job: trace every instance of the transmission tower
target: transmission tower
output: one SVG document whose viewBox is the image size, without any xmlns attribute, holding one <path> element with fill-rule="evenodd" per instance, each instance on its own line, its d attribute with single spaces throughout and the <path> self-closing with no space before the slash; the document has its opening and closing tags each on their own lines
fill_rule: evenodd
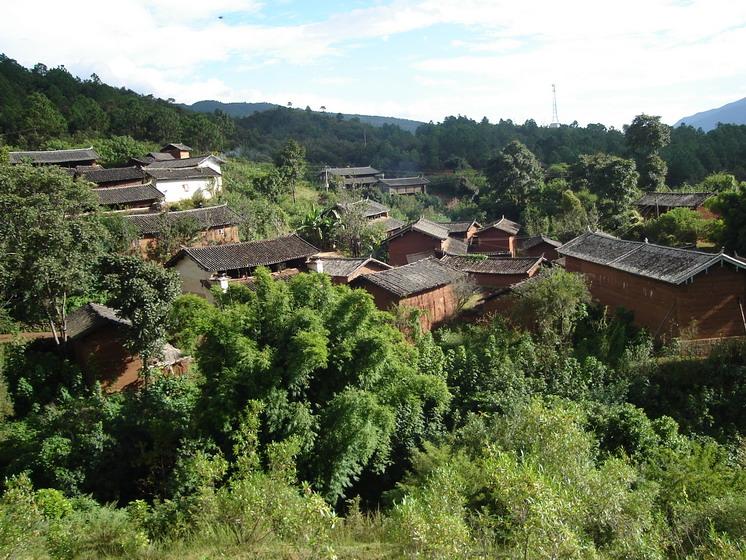
<svg viewBox="0 0 746 560">
<path fill-rule="evenodd" d="M 559 128 L 560 124 L 558 116 L 557 105 L 556 88 L 555 84 L 552 84 L 553 104 L 552 121 L 549 126 L 551 128 Z"/>
</svg>

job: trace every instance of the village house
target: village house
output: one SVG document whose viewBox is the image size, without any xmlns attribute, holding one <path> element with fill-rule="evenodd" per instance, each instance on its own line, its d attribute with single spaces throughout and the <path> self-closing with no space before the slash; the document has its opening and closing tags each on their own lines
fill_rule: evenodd
<svg viewBox="0 0 746 560">
<path fill-rule="evenodd" d="M 67 331 L 69 343 L 75 360 L 80 367 L 89 383 L 99 382 L 105 392 L 111 393 L 138 386 L 143 365 L 140 357 L 132 354 L 127 348 L 127 331 L 131 325 L 130 321 L 119 317 L 114 309 L 95 303 L 89 303 L 70 313 L 67 318 Z M 177 374 L 187 372 L 189 365 L 189 358 L 185 356 L 177 349 L 169 344 L 164 344 L 162 358 L 151 365 Z"/>
<path fill-rule="evenodd" d="M 164 201 L 164 195 L 157 189 L 153 186 L 152 181 L 144 184 L 98 188 L 94 190 L 100 205 L 111 211 L 126 210 L 130 211 L 137 210 L 156 210 L 160 208 Z"/>
<path fill-rule="evenodd" d="M 216 283 L 226 290 L 230 282 L 250 280 L 255 269 L 260 266 L 266 267 L 274 273 L 288 269 L 306 270 L 306 260 L 318 253 L 318 249 L 295 234 L 272 239 L 230 244 L 183 248 L 167 262 L 165 266 L 173 268 L 178 272 L 181 278 L 183 292 L 197 294 L 212 300 L 210 289 Z"/>
<path fill-rule="evenodd" d="M 154 251 L 164 228 L 181 220 L 188 220 L 200 233 L 191 245 L 196 246 L 233 243 L 239 242 L 239 226 L 241 218 L 224 204 L 223 205 L 171 212 L 128 214 L 122 217 L 134 226 L 138 234 L 138 246 L 141 254 L 146 257 Z M 109 191 L 113 189 L 100 189 Z"/>
<path fill-rule="evenodd" d="M 360 276 L 352 282 L 351 286 L 362 288 L 371 293 L 378 308 L 382 310 L 388 310 L 397 305 L 407 307 L 418 308 L 425 312 L 420 316 L 420 322 L 424 331 L 428 331 L 452 317 L 458 312 L 459 306 L 458 282 L 464 278 L 464 274 L 452 269 L 433 258 L 427 258 L 410 264 L 375 273 Z"/>
<path fill-rule="evenodd" d="M 392 268 L 390 265 L 371 257 L 363 258 L 352 258 L 328 256 L 318 256 L 312 258 L 308 264 L 309 269 L 316 272 L 328 274 L 331 278 L 334 284 L 348 284 L 357 277 L 363 275 L 378 272 Z"/>
<path fill-rule="evenodd" d="M 421 176 L 415 177 L 391 178 L 382 178 L 378 181 L 377 186 L 381 191 L 387 194 L 398 195 L 412 195 L 420 193 L 426 193 L 426 187 L 429 182 L 428 178 Z"/>
<path fill-rule="evenodd" d="M 447 229 L 450 237 L 462 240 L 468 244 L 472 238 L 481 227 L 479 223 L 475 221 L 463 221 L 459 222 L 436 222 Z"/>
<path fill-rule="evenodd" d="M 176 159 L 187 159 L 191 157 L 192 148 L 183 144 L 177 143 L 172 143 L 164 145 L 158 152 L 150 152 L 141 157 L 131 159 L 134 165 L 146 166 L 157 161 L 168 161 Z"/>
<path fill-rule="evenodd" d="M 584 275 L 594 299 L 613 309 L 621 307 L 634 313 L 634 320 L 637 325 L 646 328 L 655 338 L 680 337 L 686 339 L 708 339 L 746 335 L 746 325 L 744 305 L 746 298 L 746 263 L 722 253 L 710 253 L 662 246 L 648 243 L 622 240 L 602 233 L 587 232 L 560 247 L 557 252 L 565 258 L 566 270 Z"/>
<path fill-rule="evenodd" d="M 655 192 L 650 192 L 643 195 L 640 199 L 635 202 L 635 205 L 642 216 L 647 219 L 654 218 L 675 208 L 687 208 L 697 212 L 705 219 L 713 219 L 717 216 L 705 206 L 705 202 L 714 196 L 714 193 L 703 192 L 699 193 Z"/>
<path fill-rule="evenodd" d="M 321 170 L 318 176 L 319 180 L 327 189 L 331 186 L 340 186 L 348 189 L 353 188 L 359 188 L 375 184 L 381 175 L 381 172 L 374 168 L 369 166 L 363 167 L 348 167 L 336 168 L 326 167 Z"/>
<path fill-rule="evenodd" d="M 556 250 L 562 243 L 542 235 L 537 235 L 528 238 L 518 239 L 517 244 L 517 252 L 519 256 L 530 257 L 543 257 L 550 261 L 558 260 L 559 256 Z"/>
<path fill-rule="evenodd" d="M 447 266 L 466 274 L 480 286 L 490 288 L 498 288 L 510 286 L 531 278 L 540 271 L 542 266 L 546 261 L 541 257 L 518 257 L 514 258 L 494 257 L 485 257 L 476 255 L 462 256 L 454 256 L 446 255 L 439 261 Z"/>
<path fill-rule="evenodd" d="M 473 237 L 472 242 L 470 247 L 470 251 L 485 254 L 516 256 L 517 236 L 521 226 L 517 223 L 503 217 L 502 218 L 479 229 Z"/>
<path fill-rule="evenodd" d="M 33 151 L 17 151 L 9 153 L 9 160 L 11 164 L 16 164 L 28 161 L 35 165 L 53 165 L 68 168 L 74 168 L 80 166 L 95 166 L 99 157 L 93 147 L 88 148 L 57 150 Z"/>
<path fill-rule="evenodd" d="M 363 199 L 358 201 L 345 203 L 339 203 L 331 210 L 339 220 L 347 213 L 352 212 L 357 212 L 372 225 L 380 227 L 389 236 L 403 227 L 405 223 L 389 216 L 390 210 L 386 205 L 367 199 Z"/>
<path fill-rule="evenodd" d="M 446 254 L 461 255 L 466 255 L 468 251 L 467 243 L 462 240 L 457 236 L 452 236 L 449 228 L 443 225 L 420 217 L 418 221 L 401 229 L 387 239 L 389 263 L 395 266 L 400 266 L 430 257 L 435 257 L 439 258 Z"/>
<path fill-rule="evenodd" d="M 132 185 L 141 185 L 146 182 L 146 173 L 139 168 L 134 166 L 125 167 L 105 168 L 94 166 L 79 166 L 75 168 L 75 176 L 93 183 L 99 188 L 114 187 Z"/>
</svg>

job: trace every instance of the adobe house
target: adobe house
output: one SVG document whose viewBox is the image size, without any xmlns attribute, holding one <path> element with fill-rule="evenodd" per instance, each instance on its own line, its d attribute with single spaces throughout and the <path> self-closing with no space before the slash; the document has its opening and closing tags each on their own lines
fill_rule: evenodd
<svg viewBox="0 0 746 560">
<path fill-rule="evenodd" d="M 428 178 L 421 176 L 415 177 L 394 178 L 380 179 L 376 185 L 381 191 L 387 194 L 398 195 L 411 195 L 427 192 L 426 187 L 429 182 Z"/>
<path fill-rule="evenodd" d="M 446 255 L 439 261 L 445 265 L 455 270 L 465 273 L 479 285 L 483 287 L 498 288 L 510 286 L 531 278 L 540 271 L 542 266 L 546 261 L 541 257 L 518 257 L 514 258 L 486 257 L 477 255 L 461 256 L 454 256 Z"/>
<path fill-rule="evenodd" d="M 704 219 L 713 219 L 718 217 L 705 206 L 705 202 L 714 196 L 714 193 L 705 192 L 697 193 L 657 192 L 650 192 L 643 195 L 640 199 L 635 202 L 635 205 L 642 216 L 647 219 L 655 218 L 675 208 L 688 208 L 699 213 Z"/>
<path fill-rule="evenodd" d="M 164 201 L 164 195 L 150 183 L 109 187 L 93 189 L 98 198 L 99 205 L 103 206 L 112 211 L 119 210 L 131 210 L 154 209 L 160 208 Z"/>
<path fill-rule="evenodd" d="M 178 143 L 169 143 L 161 148 L 160 152 L 170 154 L 175 159 L 185 159 L 190 158 L 190 153 L 192 150 L 192 148 L 184 144 Z"/>
<path fill-rule="evenodd" d="M 370 166 L 362 167 L 348 167 L 336 168 L 326 167 L 321 170 L 318 176 L 320 182 L 328 189 L 330 185 L 338 185 L 347 189 L 364 187 L 375 184 L 381 175 L 381 172 Z"/>
<path fill-rule="evenodd" d="M 308 264 L 308 269 L 316 272 L 328 274 L 331 278 L 334 284 L 348 284 L 353 280 L 359 276 L 391 269 L 390 265 L 371 257 L 365 258 L 353 258 L 318 256 L 311 258 Z"/>
<path fill-rule="evenodd" d="M 345 203 L 338 203 L 331 211 L 339 220 L 345 213 L 352 212 L 358 212 L 372 225 L 379 225 L 389 236 L 403 227 L 405 223 L 389 216 L 390 210 L 387 206 L 368 199 L 362 199 L 358 201 Z"/>
<path fill-rule="evenodd" d="M 463 241 L 469 243 L 472 238 L 481 227 L 479 223 L 475 221 L 464 221 L 460 222 L 437 222 L 448 230 L 449 236 Z"/>
<path fill-rule="evenodd" d="M 79 308 L 68 315 L 67 322 L 68 341 L 76 362 L 81 368 L 89 384 L 98 381 L 105 392 L 111 393 L 138 386 L 140 382 L 139 374 L 143 365 L 141 358 L 132 354 L 126 347 L 127 329 L 132 325 L 128 320 L 120 318 L 113 309 L 96 303 L 90 303 Z M 153 365 L 174 373 L 185 373 L 189 366 L 189 358 L 185 356 L 177 349 L 169 344 L 165 344 L 163 350 L 163 358 Z"/>
<path fill-rule="evenodd" d="M 387 241 L 390 265 L 399 266 L 430 257 L 440 257 L 446 254 L 467 255 L 468 247 L 466 243 L 457 237 L 451 236 L 449 229 L 443 225 L 420 217 L 418 221 L 401 229 L 389 237 Z"/>
<path fill-rule="evenodd" d="M 470 251 L 487 254 L 500 254 L 514 256 L 516 255 L 517 236 L 521 226 L 517 223 L 507 219 L 503 216 L 502 218 L 479 229 L 474 236 L 470 247 Z"/>
<path fill-rule="evenodd" d="M 556 249 L 562 245 L 562 243 L 542 235 L 539 235 L 517 240 L 517 252 L 519 256 L 532 257 L 543 257 L 548 260 L 553 261 L 559 258 Z"/>
<path fill-rule="evenodd" d="M 622 307 L 634 313 L 634 320 L 637 325 L 646 328 L 655 338 L 678 337 L 686 339 L 707 339 L 746 335 L 745 305 L 746 299 L 746 263 L 722 253 L 708 253 L 619 239 L 600 232 L 587 232 L 560 247 L 557 252 L 566 258 L 566 270 L 584 275 L 594 298 L 604 305 L 614 308 Z"/>
<path fill-rule="evenodd" d="M 458 296 L 453 284 L 464 278 L 464 274 L 449 268 L 434 258 L 427 258 L 410 264 L 380 272 L 359 276 L 352 282 L 352 286 L 364 289 L 373 295 L 377 307 L 382 310 L 388 310 L 397 305 L 419 308 L 424 311 L 420 319 L 423 331 L 428 331 L 452 317 L 458 312 Z"/>
<path fill-rule="evenodd" d="M 239 239 L 239 226 L 241 218 L 224 204 L 223 205 L 171 212 L 131 214 L 123 216 L 138 232 L 138 246 L 143 257 L 147 257 L 157 245 L 159 235 L 165 224 L 172 224 L 180 220 L 194 220 L 201 233 L 193 245 L 198 246 L 216 244 L 237 243 Z"/>
<path fill-rule="evenodd" d="M 272 239 L 230 244 L 183 248 L 166 263 L 166 267 L 174 268 L 180 274 L 183 293 L 193 293 L 211 299 L 210 287 L 218 281 L 225 290 L 231 280 L 245 280 L 250 278 L 258 266 L 267 267 L 272 273 L 294 268 L 305 271 L 307 259 L 319 253 L 318 249 L 295 234 Z"/>
<path fill-rule="evenodd" d="M 88 148 L 59 150 L 33 151 L 17 151 L 9 153 L 9 160 L 11 164 L 18 164 L 24 161 L 29 161 L 34 165 L 54 165 L 67 168 L 74 168 L 80 166 L 95 166 L 99 157 L 93 147 Z"/>
<path fill-rule="evenodd" d="M 102 188 L 130 185 L 143 185 L 146 181 L 146 175 L 140 168 L 133 166 L 112 168 L 90 167 L 78 166 L 75 171 L 76 176 L 93 183 Z"/>
</svg>

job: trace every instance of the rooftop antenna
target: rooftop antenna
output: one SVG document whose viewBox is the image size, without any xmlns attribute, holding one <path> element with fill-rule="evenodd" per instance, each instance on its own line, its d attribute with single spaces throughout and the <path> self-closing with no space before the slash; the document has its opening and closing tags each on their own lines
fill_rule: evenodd
<svg viewBox="0 0 746 560">
<path fill-rule="evenodd" d="M 559 128 L 560 124 L 558 116 L 557 105 L 556 88 L 555 84 L 552 84 L 553 104 L 552 121 L 549 126 L 551 128 Z"/>
</svg>

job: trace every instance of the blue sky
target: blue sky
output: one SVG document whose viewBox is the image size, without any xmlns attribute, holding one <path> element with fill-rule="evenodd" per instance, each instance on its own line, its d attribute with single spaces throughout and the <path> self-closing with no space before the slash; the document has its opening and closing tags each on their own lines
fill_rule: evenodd
<svg viewBox="0 0 746 560">
<path fill-rule="evenodd" d="M 226 101 L 267 101 L 317 109 L 324 104 L 329 111 L 397 116 L 436 122 L 448 115 L 462 114 L 477 118 L 525 120 L 531 117 L 541 125 L 551 121 L 551 83 L 557 84 L 560 121 L 597 122 L 619 127 L 641 111 L 662 116 L 666 122 L 746 97 L 746 2 L 742 0 L 561 0 L 395 0 L 338 2 L 222 0 L 192 2 L 183 0 L 51 1 L 29 0 L 6 5 L 0 25 L 0 51 L 28 66 L 40 61 L 52 67 L 61 64 L 84 78 L 95 72 L 108 83 L 183 102 L 211 99 Z"/>
</svg>

